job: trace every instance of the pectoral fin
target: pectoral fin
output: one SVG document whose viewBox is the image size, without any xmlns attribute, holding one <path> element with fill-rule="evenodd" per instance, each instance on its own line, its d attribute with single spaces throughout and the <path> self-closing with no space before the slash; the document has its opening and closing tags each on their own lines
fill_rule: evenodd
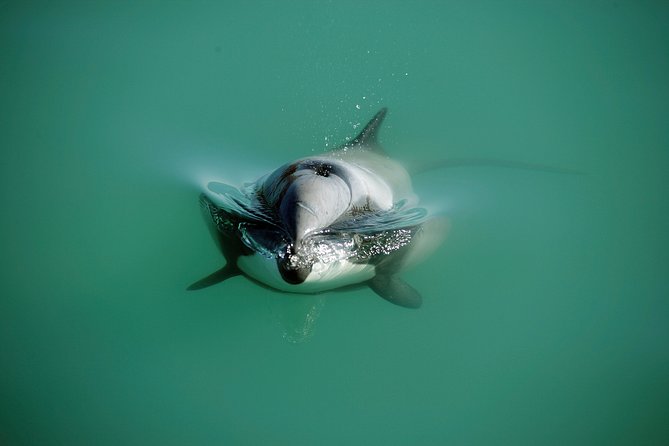
<svg viewBox="0 0 669 446">
<path fill-rule="evenodd" d="M 422 297 L 416 290 L 401 279 L 397 275 L 378 274 L 368 282 L 370 288 L 378 295 L 392 303 L 407 308 L 419 308 L 422 303 Z"/>
<path fill-rule="evenodd" d="M 214 285 L 223 281 L 227 279 L 241 274 L 239 270 L 235 267 L 230 264 L 226 264 L 224 267 L 218 270 L 204 278 L 190 285 L 186 290 L 197 290 L 205 288 Z"/>
</svg>

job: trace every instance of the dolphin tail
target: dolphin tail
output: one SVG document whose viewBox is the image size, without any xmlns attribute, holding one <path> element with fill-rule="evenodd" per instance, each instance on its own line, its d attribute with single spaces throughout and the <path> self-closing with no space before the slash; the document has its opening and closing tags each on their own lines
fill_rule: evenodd
<svg viewBox="0 0 669 446">
<path fill-rule="evenodd" d="M 396 275 L 378 274 L 368 282 L 369 287 L 379 296 L 394 304 L 407 308 L 418 309 L 422 304 L 422 297 L 416 290 Z"/>
<path fill-rule="evenodd" d="M 190 285 L 187 289 L 189 291 L 202 289 L 216 284 L 224 281 L 231 277 L 233 277 L 241 274 L 239 270 L 235 267 L 234 267 L 229 263 L 222 268 Z"/>
</svg>

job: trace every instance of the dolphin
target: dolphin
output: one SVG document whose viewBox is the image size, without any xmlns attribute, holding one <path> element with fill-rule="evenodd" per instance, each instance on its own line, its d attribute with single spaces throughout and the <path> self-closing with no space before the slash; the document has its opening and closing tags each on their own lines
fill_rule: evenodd
<svg viewBox="0 0 669 446">
<path fill-rule="evenodd" d="M 431 215 L 423 208 L 413 190 L 409 173 L 402 164 L 388 156 L 378 141 L 379 130 L 387 112 L 383 107 L 355 138 L 343 145 L 320 155 L 304 157 L 284 165 L 254 182 L 238 188 L 219 182 L 210 182 L 200 197 L 200 204 L 211 233 L 226 262 L 222 268 L 189 286 L 189 291 L 204 288 L 238 275 L 243 275 L 263 286 L 284 292 L 313 294 L 344 288 L 367 286 L 387 301 L 408 308 L 419 308 L 423 302 L 420 293 L 400 278 L 400 272 L 425 257 L 439 245 L 447 226 L 444 218 Z"/>
</svg>

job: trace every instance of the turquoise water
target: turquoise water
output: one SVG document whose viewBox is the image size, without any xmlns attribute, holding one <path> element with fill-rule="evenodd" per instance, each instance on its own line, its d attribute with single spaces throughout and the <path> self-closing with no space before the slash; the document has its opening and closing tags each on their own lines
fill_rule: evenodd
<svg viewBox="0 0 669 446">
<path fill-rule="evenodd" d="M 0 445 L 224 444 L 228 445 L 669 444 L 669 286 L 667 173 L 669 164 L 669 8 L 665 2 L 339 2 L 153 2 L 1 2 L 0 7 L 0 117 L 2 224 L 2 296 L 0 300 Z M 367 289 L 327 294 L 310 302 L 268 291 L 240 277 L 193 294 L 184 287 L 223 264 L 198 211 L 197 197 L 204 180 L 248 182 L 287 161 L 334 146 L 355 133 L 383 105 L 390 109 L 381 139 L 388 153 L 406 161 L 485 156 L 579 169 L 581 176 L 481 167 L 432 171 L 414 180 L 424 202 L 449 217 L 449 237 L 429 261 L 403 275 L 423 294 L 424 306 L 415 312 L 391 305 Z M 296 345 L 285 340 L 286 306 L 316 303 L 320 312 L 310 339 Z"/>
</svg>

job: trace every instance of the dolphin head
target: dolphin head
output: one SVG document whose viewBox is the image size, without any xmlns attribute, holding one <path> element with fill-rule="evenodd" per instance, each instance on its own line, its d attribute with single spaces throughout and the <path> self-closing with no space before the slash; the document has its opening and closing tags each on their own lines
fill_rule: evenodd
<svg viewBox="0 0 669 446">
<path fill-rule="evenodd" d="M 338 220 L 348 209 L 351 201 L 351 192 L 346 182 L 341 178 L 324 170 L 300 169 L 293 174 L 293 180 L 283 196 L 279 206 L 279 214 L 286 230 L 297 246 L 304 237 L 310 233 L 326 227 Z"/>
<path fill-rule="evenodd" d="M 351 201 L 351 190 L 343 176 L 331 161 L 316 159 L 308 159 L 289 169 L 289 174 L 283 177 L 281 183 L 284 189 L 282 194 L 275 204 L 278 216 L 290 240 L 285 251 L 278 256 L 277 261 L 280 273 L 286 282 L 296 284 L 304 282 L 311 271 L 311 265 L 308 260 L 309 256 L 302 242 L 308 235 L 328 227 L 348 211 Z"/>
</svg>

